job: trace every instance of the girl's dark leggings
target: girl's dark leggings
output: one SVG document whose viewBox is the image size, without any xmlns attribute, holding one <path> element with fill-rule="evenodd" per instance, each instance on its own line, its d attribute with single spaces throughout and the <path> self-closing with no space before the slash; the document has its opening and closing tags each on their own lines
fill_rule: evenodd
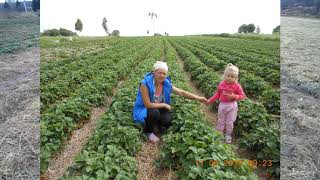
<svg viewBox="0 0 320 180">
<path fill-rule="evenodd" d="M 154 133 L 155 131 L 155 127 L 157 126 L 160 131 L 160 132 L 168 128 L 171 124 L 171 117 L 170 113 L 167 109 L 163 108 L 164 109 L 148 109 L 147 112 L 147 119 L 145 120 L 144 131 L 146 133 Z"/>
</svg>

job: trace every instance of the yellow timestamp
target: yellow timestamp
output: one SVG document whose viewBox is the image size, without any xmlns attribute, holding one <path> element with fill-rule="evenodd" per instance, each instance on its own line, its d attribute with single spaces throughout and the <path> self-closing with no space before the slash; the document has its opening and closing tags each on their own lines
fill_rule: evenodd
<svg viewBox="0 0 320 180">
<path fill-rule="evenodd" d="M 241 166 L 245 163 L 247 163 L 250 167 L 251 168 L 255 169 L 257 168 L 261 168 L 266 167 L 264 168 L 270 167 L 273 165 L 273 161 L 271 160 L 260 160 L 256 159 L 246 160 L 238 159 L 222 160 L 224 161 L 211 159 L 207 159 L 205 160 L 196 160 L 196 166 L 206 166 L 208 165 L 212 167 L 216 167 L 218 165 L 227 166 L 231 167 L 232 166 Z"/>
</svg>

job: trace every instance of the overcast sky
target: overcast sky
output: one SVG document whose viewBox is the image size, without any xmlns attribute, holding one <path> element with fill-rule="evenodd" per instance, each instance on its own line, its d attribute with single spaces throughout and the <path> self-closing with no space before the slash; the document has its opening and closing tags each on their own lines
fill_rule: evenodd
<svg viewBox="0 0 320 180">
<path fill-rule="evenodd" d="M 49 29 L 62 27 L 70 30 L 75 31 L 74 25 L 78 17 L 83 23 L 83 31 L 79 34 L 85 36 L 101 36 L 105 35 L 102 25 L 102 18 L 106 17 L 110 31 L 118 29 L 122 36 L 146 36 L 148 29 L 153 35 L 153 24 L 151 19 L 148 15 L 149 12 L 155 12 L 159 18 L 154 18 L 155 32 L 163 34 L 167 32 L 171 35 L 205 34 L 226 33 L 236 33 L 240 24 L 246 24 L 253 23 L 261 28 L 261 33 L 267 34 L 271 34 L 273 29 L 280 24 L 280 0 L 183 0 L 101 0 L 92 0 L 88 1 L 72 0 L 46 0 L 41 2 L 41 31 Z"/>
</svg>

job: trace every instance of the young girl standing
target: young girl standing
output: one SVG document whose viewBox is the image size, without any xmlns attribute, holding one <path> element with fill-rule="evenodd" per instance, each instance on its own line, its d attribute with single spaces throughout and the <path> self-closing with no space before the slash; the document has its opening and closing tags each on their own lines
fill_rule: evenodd
<svg viewBox="0 0 320 180">
<path fill-rule="evenodd" d="M 226 68 L 223 76 L 224 80 L 219 84 L 216 92 L 207 102 L 207 104 L 213 104 L 216 100 L 220 100 L 218 111 L 218 122 L 216 128 L 225 135 L 225 143 L 232 143 L 232 134 L 235 120 L 236 120 L 238 108 L 237 101 L 245 98 L 245 95 L 241 86 L 238 82 L 239 69 L 235 66 L 233 64 L 229 63 Z"/>
</svg>

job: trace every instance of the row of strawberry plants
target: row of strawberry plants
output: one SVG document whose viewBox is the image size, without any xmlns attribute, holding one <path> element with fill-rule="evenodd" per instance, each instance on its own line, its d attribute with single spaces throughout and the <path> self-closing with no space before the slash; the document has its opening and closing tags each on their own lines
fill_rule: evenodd
<svg viewBox="0 0 320 180">
<path fill-rule="evenodd" d="M 78 59 L 81 55 L 88 54 L 96 55 L 101 53 L 101 52 L 109 47 L 104 47 L 106 46 L 111 46 L 106 44 L 102 47 L 91 46 L 82 48 L 78 48 L 70 46 L 71 47 L 65 48 L 49 48 L 45 49 L 41 48 L 40 55 L 40 62 L 43 64 L 50 62 L 58 61 L 62 61 L 69 58 L 73 57 L 74 59 L 78 57 Z"/>
<path fill-rule="evenodd" d="M 228 60 L 227 59 L 227 58 L 219 59 L 217 57 L 202 49 L 200 48 L 204 46 L 205 45 L 202 45 L 198 44 L 193 41 L 185 41 L 185 39 L 180 39 L 176 38 L 175 41 L 179 43 L 181 45 L 188 48 L 189 50 L 197 56 L 209 66 L 213 68 L 217 71 L 223 72 L 224 69 L 226 64 L 230 62 L 237 64 L 241 63 L 245 63 L 245 65 L 240 67 L 241 70 L 252 70 L 250 66 L 247 65 L 249 64 L 253 64 L 251 63 L 238 58 L 237 59 L 236 61 Z M 231 59 L 232 55 L 229 56 L 231 57 L 227 57 Z M 269 83 L 265 83 L 263 84 L 267 84 Z M 265 80 L 260 79 L 263 81 Z"/>
<path fill-rule="evenodd" d="M 280 68 L 279 64 L 280 60 L 279 56 L 275 57 L 266 56 L 260 53 L 261 54 L 255 53 L 253 54 L 247 51 L 238 49 L 239 45 L 234 43 L 228 46 L 232 46 L 230 47 L 224 47 L 224 46 L 229 43 L 222 43 L 224 42 L 217 43 L 214 41 L 202 41 L 199 39 L 194 39 L 195 42 L 196 40 L 199 44 L 203 45 L 208 46 L 217 51 L 223 52 L 239 58 L 241 60 L 246 60 L 243 62 L 247 62 L 249 66 L 250 64 L 249 62 L 253 63 L 257 66 L 258 64 L 259 66 L 271 69 L 279 70 Z"/>
<path fill-rule="evenodd" d="M 249 55 L 245 52 L 239 52 L 239 50 L 227 49 L 221 47 L 212 43 L 204 42 L 198 40 L 194 38 L 191 40 L 185 40 L 181 39 L 179 40 L 185 42 L 188 44 L 192 44 L 193 47 L 196 47 L 210 53 L 219 59 L 232 63 L 236 64 L 242 69 L 252 72 L 257 76 L 261 77 L 273 85 L 279 86 L 280 82 L 280 77 L 279 73 L 280 69 L 280 65 L 279 62 L 274 62 L 277 60 L 263 58 L 259 58 L 254 56 Z M 279 58 L 276 59 L 279 60 Z"/>
<path fill-rule="evenodd" d="M 236 49 L 237 45 L 233 44 L 234 48 L 226 48 L 219 44 L 217 44 L 210 42 L 211 41 L 207 42 L 196 40 L 201 44 L 207 46 L 208 46 L 216 51 L 218 51 L 229 54 L 243 61 L 238 61 L 238 63 L 244 63 L 248 65 L 246 66 L 251 66 L 251 68 L 255 68 L 260 69 L 267 71 L 271 71 L 272 72 L 277 70 L 278 72 L 280 69 L 280 58 L 278 57 L 271 57 L 262 55 L 252 54 L 251 53 L 246 51 L 242 51 L 238 49 Z"/>
<path fill-rule="evenodd" d="M 109 37 L 80 37 L 76 36 L 68 37 L 59 36 L 61 37 L 55 36 L 56 37 L 50 36 L 41 36 L 40 39 L 40 44 L 41 48 L 45 49 L 56 48 L 64 48 L 68 49 L 73 47 L 78 48 L 85 48 L 94 46 L 95 47 L 99 47 L 97 46 L 104 47 L 105 45 L 109 45 L 111 46 L 115 45 L 114 43 L 118 41 L 121 38 L 115 37 L 117 38 Z"/>
<path fill-rule="evenodd" d="M 53 61 L 59 61 L 64 60 L 68 58 L 75 57 L 79 57 L 85 54 L 93 54 L 97 53 L 98 54 L 107 49 L 115 45 L 120 42 L 120 38 L 114 39 L 116 38 L 101 38 L 97 39 L 95 38 L 69 37 L 73 39 L 68 41 L 68 37 L 62 37 L 58 38 L 56 37 L 52 37 L 40 36 L 40 42 L 41 52 L 40 61 L 42 64 L 49 63 L 53 63 Z M 62 39 L 64 41 L 59 41 Z M 57 42 L 59 43 L 54 43 Z"/>
<path fill-rule="evenodd" d="M 50 82 L 61 78 L 71 71 L 75 71 L 81 69 L 83 69 L 90 65 L 94 63 L 99 59 L 103 58 L 108 54 L 112 54 L 115 52 L 120 52 L 121 47 L 133 45 L 135 42 L 128 41 L 128 42 L 119 43 L 119 44 L 112 47 L 113 48 L 106 49 L 102 49 L 101 51 L 93 53 L 84 53 L 78 57 L 72 57 L 64 59 L 64 60 L 48 62 L 49 63 L 42 63 L 40 66 L 40 81 L 41 85 L 50 83 Z"/>
<path fill-rule="evenodd" d="M 113 99 L 113 101 L 110 107 L 99 121 L 96 129 L 83 150 L 75 159 L 75 164 L 69 167 L 63 179 L 88 179 L 89 177 L 92 179 L 136 179 L 137 167 L 134 157 L 141 148 L 142 144 L 141 138 L 142 133 L 138 127 L 133 123 L 132 116 L 132 110 L 137 90 L 138 85 L 141 79 L 146 72 L 150 71 L 155 60 L 160 58 L 162 47 L 161 41 L 156 40 L 159 42 L 154 47 L 154 51 L 150 55 L 150 57 L 143 59 L 141 63 L 133 69 L 131 74 L 128 79 L 119 89 Z"/>
<path fill-rule="evenodd" d="M 50 50 L 56 50 L 56 49 L 67 50 L 71 48 L 75 48 L 79 46 L 79 45 L 78 41 L 73 41 L 69 42 L 72 44 L 65 45 L 64 43 L 58 43 L 51 47 L 50 45 L 46 49 L 46 45 L 44 45 L 48 42 L 46 41 L 55 41 L 55 39 L 51 39 L 51 37 L 49 38 L 50 37 L 40 37 L 40 46 L 42 51 L 43 49 L 45 53 L 47 49 L 51 51 L 48 52 L 53 52 Z M 41 61 L 42 62 L 41 67 L 44 70 L 49 70 L 55 68 L 56 68 L 62 65 L 66 65 L 69 63 L 73 62 L 70 58 L 72 58 L 72 56 L 69 56 L 68 58 L 64 58 L 59 61 L 49 61 L 45 62 Z M 109 45 L 112 47 L 116 46 L 120 43 L 124 41 L 120 39 L 115 39 L 109 40 L 111 39 L 100 40 L 102 41 L 99 44 L 106 46 Z M 90 55 L 94 55 L 89 53 L 85 49 L 81 52 L 80 56 Z M 109 48 L 103 47 L 98 49 L 100 53 L 104 51 Z M 89 47 L 93 44 L 92 43 L 88 43 L 82 48 Z M 50 39 L 48 40 L 47 38 L 48 38 Z"/>
<path fill-rule="evenodd" d="M 279 77 L 279 69 L 274 69 L 274 65 L 270 67 L 269 68 L 269 63 L 265 62 L 264 61 L 262 65 L 258 65 L 255 61 L 249 62 L 245 59 L 231 55 L 227 53 L 216 50 L 206 44 L 204 45 L 199 45 L 198 43 L 197 47 L 204 50 L 217 57 L 218 59 L 226 61 L 231 63 L 236 64 L 242 69 L 248 70 L 254 73 L 255 75 L 264 79 L 274 86 L 279 86 L 280 82 Z"/>
<path fill-rule="evenodd" d="M 242 146 L 246 148 L 254 150 L 259 153 L 257 158 L 262 159 L 269 159 L 274 162 L 274 166 L 270 170 L 275 174 L 276 171 L 279 170 L 279 160 L 280 142 L 279 129 L 272 128 L 273 133 L 269 133 L 269 129 L 279 123 L 279 121 L 274 119 L 271 115 L 269 115 L 263 105 L 259 103 L 252 101 L 249 99 L 239 102 L 239 108 L 237 120 L 235 126 L 235 134 L 239 135 L 243 140 Z M 217 86 L 221 79 L 218 75 L 214 73 L 211 69 L 206 66 L 196 57 L 190 52 L 186 49 L 176 43 L 170 41 L 184 61 L 187 69 L 190 73 L 192 77 L 198 84 L 200 88 L 206 95 L 211 95 L 216 90 L 212 87 L 217 87 Z M 260 134 L 269 134 L 265 137 L 257 136 L 251 136 L 251 139 L 248 139 L 248 134 L 251 135 L 259 130 Z M 207 83 L 207 81 L 211 81 L 211 83 Z"/>
<path fill-rule="evenodd" d="M 125 60 L 125 56 L 134 52 L 136 48 L 140 49 L 145 44 L 137 44 L 128 48 L 127 46 L 123 46 L 117 49 L 121 50 L 119 51 L 104 53 L 104 55 L 97 59 L 92 57 L 87 62 L 83 67 L 76 71 L 72 71 L 64 75 L 64 77 L 45 85 L 41 85 L 40 89 L 41 93 L 40 100 L 41 98 L 41 112 L 48 108 L 49 105 L 66 97 L 67 97 L 83 84 L 85 82 L 92 79 L 99 74 L 109 68 L 110 69 L 117 67 L 117 64 L 121 64 Z"/>
<path fill-rule="evenodd" d="M 279 36 L 275 36 L 271 39 L 266 37 L 265 38 L 261 36 L 250 37 L 243 35 L 236 35 L 231 37 L 221 36 L 210 36 L 212 37 L 206 36 L 207 37 L 201 36 L 204 38 L 213 40 L 218 41 L 226 41 L 230 43 L 228 44 L 232 44 L 235 43 L 239 45 L 239 49 L 242 49 L 249 52 L 260 54 L 263 52 L 262 54 L 268 56 L 279 56 L 279 51 L 280 43 L 279 45 L 280 40 Z"/>
<path fill-rule="evenodd" d="M 210 50 L 209 52 L 214 54 L 218 52 L 222 55 L 223 59 L 227 55 L 232 57 L 231 60 L 229 59 L 232 63 L 236 63 L 240 67 L 243 69 L 250 70 L 250 71 L 256 73 L 254 74 L 265 79 L 273 85 L 278 86 L 279 86 L 280 82 L 279 78 L 280 66 L 279 58 L 259 57 L 253 56 L 251 55 L 247 52 L 241 52 L 240 53 L 238 49 L 229 49 L 223 48 L 218 45 L 215 45 L 211 43 L 206 42 L 208 43 L 198 41 L 200 47 L 206 46 L 206 48 Z M 192 43 L 195 44 L 197 43 Z"/>
<path fill-rule="evenodd" d="M 240 70 L 240 75 L 239 81 L 242 85 L 247 95 L 254 98 L 259 99 L 260 103 L 261 101 L 267 109 L 269 113 L 276 114 L 280 114 L 280 94 L 279 90 L 272 88 L 270 84 L 265 81 L 261 78 L 256 76 L 249 72 L 245 70 Z M 179 43 L 181 44 L 193 53 L 205 64 L 209 67 L 216 71 L 220 71 L 221 74 L 228 62 L 224 60 L 220 60 L 213 56 L 209 53 L 199 48 L 194 47 L 186 43 Z"/>
<path fill-rule="evenodd" d="M 237 56 L 247 60 L 248 61 L 253 61 L 264 63 L 268 63 L 272 65 L 276 63 L 279 63 L 279 56 L 269 56 L 261 54 L 264 52 L 256 53 L 252 53 L 246 50 L 244 50 L 242 49 L 245 47 L 241 46 L 242 48 L 239 48 L 239 44 L 233 43 L 235 42 L 228 43 L 227 38 L 225 39 L 225 43 L 223 40 L 219 41 L 215 39 L 210 39 L 204 38 L 198 37 L 200 38 L 190 38 L 199 43 L 203 43 L 204 44 L 209 45 L 219 51 L 225 52 L 229 54 Z M 259 45 L 256 45 L 256 48 L 259 48 Z M 279 55 L 279 50 L 278 53 Z"/>
<path fill-rule="evenodd" d="M 259 57 L 264 56 L 272 58 L 279 59 L 280 53 L 280 43 L 279 39 L 274 41 L 258 40 L 241 39 L 237 38 L 224 38 L 218 37 L 220 38 L 204 37 L 197 37 L 202 41 L 207 41 L 208 43 L 212 43 L 222 47 L 237 49 L 237 50 L 254 55 L 256 55 Z"/>
<path fill-rule="evenodd" d="M 160 151 L 160 157 L 156 162 L 157 166 L 176 168 L 176 175 L 182 179 L 257 179 L 250 167 L 247 160 L 239 158 L 233 151 L 231 146 L 223 143 L 221 134 L 209 125 L 208 121 L 204 118 L 204 114 L 201 112 L 199 102 L 193 101 L 179 97 L 173 95 L 172 100 L 173 104 L 172 105 L 173 110 L 172 117 L 172 125 L 169 130 L 169 133 L 165 135 L 163 139 L 164 143 Z M 171 70 L 169 73 L 174 85 L 190 92 L 191 90 L 187 82 L 186 76 L 177 61 L 177 57 L 175 52 L 171 45 L 167 44 L 166 60 Z M 235 166 L 228 166 L 223 164 L 229 160 L 244 162 Z M 216 164 L 209 162 L 217 162 Z"/>
<path fill-rule="evenodd" d="M 269 64 L 269 66 L 273 66 L 275 68 L 280 68 L 276 65 L 280 62 L 279 60 L 279 56 L 275 56 L 271 57 L 269 56 L 263 55 L 263 52 L 257 53 L 252 53 L 247 50 L 243 50 L 239 47 L 240 45 L 234 42 L 230 43 L 227 42 L 228 38 L 224 39 L 227 41 L 224 44 L 222 40 L 218 41 L 219 40 L 209 40 L 204 38 L 198 37 L 200 38 L 189 38 L 189 40 L 191 40 L 195 42 L 195 43 L 199 43 L 203 45 L 209 46 L 213 49 L 217 51 L 224 52 L 252 62 L 258 62 L 263 65 L 264 64 Z"/>
<path fill-rule="evenodd" d="M 106 97 L 112 95 L 114 87 L 116 87 L 118 81 L 125 78 L 130 71 L 130 68 L 135 67 L 139 63 L 139 59 L 143 58 L 148 55 L 151 46 L 147 46 L 133 53 L 128 55 L 123 63 L 111 70 L 107 69 L 97 77 L 91 81 L 84 83 L 82 87 L 75 92 L 75 94 L 57 104 L 41 116 L 41 171 L 46 170 L 49 162 L 53 154 L 61 148 L 62 144 L 68 137 L 71 132 L 76 128 L 76 124 L 81 120 L 89 118 L 89 112 L 92 107 L 101 105 Z"/>
</svg>

